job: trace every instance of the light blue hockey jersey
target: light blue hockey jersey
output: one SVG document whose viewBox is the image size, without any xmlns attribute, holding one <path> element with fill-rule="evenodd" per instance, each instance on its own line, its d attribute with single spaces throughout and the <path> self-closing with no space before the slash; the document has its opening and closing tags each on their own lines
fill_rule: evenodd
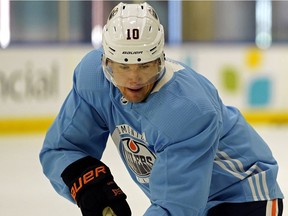
<svg viewBox="0 0 288 216">
<path fill-rule="evenodd" d="M 202 76 L 186 66 L 174 61 L 166 60 L 166 71 L 146 100 L 140 103 L 131 103 L 127 101 L 113 84 L 106 80 L 101 67 L 101 60 L 102 50 L 93 50 L 84 57 L 75 70 L 73 88 L 66 99 L 57 117 L 47 133 L 40 155 L 40 159 L 45 173 L 58 193 L 72 201 L 69 191 L 60 176 L 62 172 L 68 165 L 77 160 L 88 155 L 101 159 L 109 134 L 110 134 L 131 176 L 151 201 L 151 206 L 147 209 L 145 216 L 201 216 L 206 214 L 208 209 L 222 202 L 238 202 L 268 200 L 283 197 L 276 181 L 278 166 L 267 145 L 249 124 L 245 120 L 236 108 L 223 105 L 216 90 L 210 82 Z"/>
</svg>

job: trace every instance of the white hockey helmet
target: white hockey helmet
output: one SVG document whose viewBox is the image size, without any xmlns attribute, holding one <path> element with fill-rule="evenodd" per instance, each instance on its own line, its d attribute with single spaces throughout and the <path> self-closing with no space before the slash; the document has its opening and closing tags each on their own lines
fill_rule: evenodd
<svg viewBox="0 0 288 216">
<path fill-rule="evenodd" d="M 155 11 L 148 3 L 134 4 L 126 4 L 121 2 L 111 11 L 106 24 L 103 29 L 102 41 L 104 52 L 104 58 L 107 58 L 118 63 L 131 64 L 146 63 L 160 58 L 163 62 L 164 58 L 164 30 Z"/>
</svg>

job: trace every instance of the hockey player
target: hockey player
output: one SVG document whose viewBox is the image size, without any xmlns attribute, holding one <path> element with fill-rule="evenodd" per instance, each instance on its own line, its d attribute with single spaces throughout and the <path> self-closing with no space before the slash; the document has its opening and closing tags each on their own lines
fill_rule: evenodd
<svg viewBox="0 0 288 216">
<path fill-rule="evenodd" d="M 124 193 L 116 184 L 110 170 L 101 159 L 109 134 L 112 138 L 131 177 L 152 202 L 144 215 L 149 216 L 276 216 L 282 215 L 282 202 L 283 196 L 276 181 L 278 165 L 266 143 L 245 120 L 237 108 L 223 105 L 214 87 L 208 80 L 185 65 L 174 60 L 164 59 L 164 31 L 154 10 L 148 3 L 134 4 L 119 3 L 112 11 L 103 30 L 103 48 L 91 51 L 81 61 L 75 70 L 72 88 L 52 126 L 47 133 L 40 156 L 44 172 L 57 192 L 68 199 L 78 204 L 84 216 L 95 216 L 113 212 L 118 216 L 130 216 L 131 212 Z"/>
</svg>

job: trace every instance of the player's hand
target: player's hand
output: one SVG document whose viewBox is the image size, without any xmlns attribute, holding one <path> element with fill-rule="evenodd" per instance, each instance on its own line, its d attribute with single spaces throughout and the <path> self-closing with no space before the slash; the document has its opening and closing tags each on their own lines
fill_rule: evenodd
<svg viewBox="0 0 288 216">
<path fill-rule="evenodd" d="M 89 157 L 85 157 L 73 163 L 66 168 L 61 175 L 64 181 L 69 188 L 72 196 L 75 201 L 80 208 L 83 216 L 109 216 L 109 214 L 112 216 L 131 216 L 131 211 L 126 199 L 127 198 L 125 194 L 115 182 L 111 173 L 109 169 L 105 164 L 98 160 L 94 158 Z M 80 173 L 80 171 L 82 168 L 86 167 L 84 171 Z"/>
</svg>

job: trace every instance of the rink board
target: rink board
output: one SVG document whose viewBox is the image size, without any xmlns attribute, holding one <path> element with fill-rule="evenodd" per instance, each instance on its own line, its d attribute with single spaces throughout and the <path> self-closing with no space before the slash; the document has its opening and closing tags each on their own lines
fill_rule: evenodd
<svg viewBox="0 0 288 216">
<path fill-rule="evenodd" d="M 249 45 L 214 45 L 184 44 L 176 47 L 166 47 L 166 57 L 179 60 L 205 76 L 216 86 L 222 99 L 225 104 L 238 107 L 244 115 L 247 120 L 253 124 L 265 123 L 288 124 L 288 118 L 288 57 L 287 46 L 281 45 L 272 47 L 267 50 L 261 50 Z M 13 47 L 0 51 L 0 134 L 42 132 L 46 130 L 52 122 L 71 87 L 74 68 L 85 54 L 93 49 L 91 46 L 62 46 L 24 47 Z"/>
</svg>

